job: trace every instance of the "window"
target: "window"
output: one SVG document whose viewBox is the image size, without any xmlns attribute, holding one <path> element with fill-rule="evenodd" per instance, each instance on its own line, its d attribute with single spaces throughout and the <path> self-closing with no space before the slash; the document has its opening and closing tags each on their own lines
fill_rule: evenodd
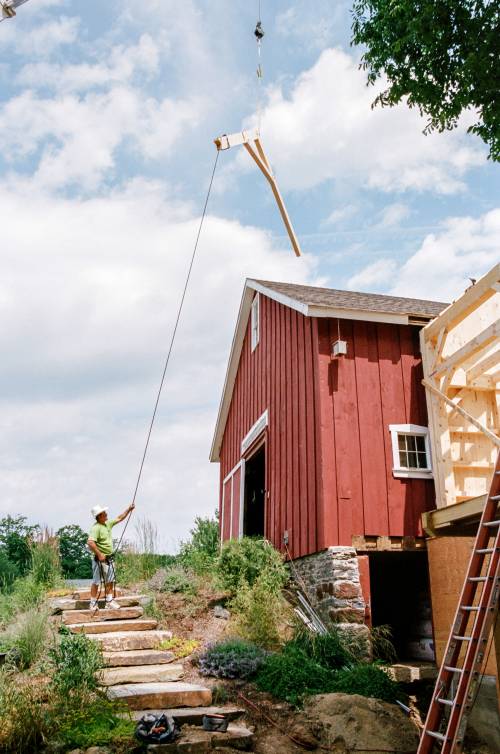
<svg viewBox="0 0 500 754">
<path fill-rule="evenodd" d="M 254 299 L 252 304 L 251 315 L 251 350 L 254 351 L 259 342 L 259 294 L 257 293 Z"/>
<path fill-rule="evenodd" d="M 432 478 L 432 472 L 428 433 L 427 427 L 409 424 L 390 425 L 393 455 L 393 475 L 397 477 L 418 478 Z"/>
</svg>

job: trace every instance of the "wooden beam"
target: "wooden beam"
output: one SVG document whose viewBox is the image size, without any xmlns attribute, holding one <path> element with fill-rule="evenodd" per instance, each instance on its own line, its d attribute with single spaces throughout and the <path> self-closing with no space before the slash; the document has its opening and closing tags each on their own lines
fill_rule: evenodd
<svg viewBox="0 0 500 754">
<path fill-rule="evenodd" d="M 495 287 L 500 281 L 500 262 L 474 285 L 467 289 L 463 295 L 456 301 L 449 306 L 428 325 L 423 330 L 425 339 L 428 340 L 437 336 L 442 327 L 446 327 L 449 332 L 457 323 L 461 321 L 479 306 L 491 297 L 496 294 L 497 290 Z"/>
<path fill-rule="evenodd" d="M 467 381 L 472 380 L 484 375 L 486 371 L 496 366 L 500 367 L 500 350 L 496 350 L 481 361 L 477 362 L 470 369 L 466 370 Z"/>
<path fill-rule="evenodd" d="M 500 438 L 491 431 L 454 401 L 443 393 L 434 385 L 424 378 L 421 383 L 429 390 L 441 398 L 446 403 L 484 433 L 496 446 L 500 447 Z"/>
<path fill-rule="evenodd" d="M 435 536 L 439 530 L 445 530 L 455 524 L 460 524 L 465 522 L 469 519 L 480 518 L 482 514 L 486 500 L 486 495 L 473 498 L 422 514 L 423 528 L 429 536 Z"/>
<path fill-rule="evenodd" d="M 453 367 L 457 367 L 466 360 L 470 359 L 474 354 L 482 350 L 492 343 L 500 334 L 500 321 L 496 321 L 468 342 L 440 364 L 433 371 L 430 376 L 433 377 L 444 372 L 450 371 Z"/>
<path fill-rule="evenodd" d="M 274 175 L 273 175 L 270 163 L 263 148 L 258 131 L 254 130 L 249 132 L 245 131 L 238 133 L 229 135 L 225 134 L 215 139 L 214 142 L 219 151 L 227 150 L 234 146 L 238 146 L 243 145 L 266 178 L 270 185 L 288 235 L 296 256 L 301 256 L 301 251 L 300 246 Z"/>
</svg>

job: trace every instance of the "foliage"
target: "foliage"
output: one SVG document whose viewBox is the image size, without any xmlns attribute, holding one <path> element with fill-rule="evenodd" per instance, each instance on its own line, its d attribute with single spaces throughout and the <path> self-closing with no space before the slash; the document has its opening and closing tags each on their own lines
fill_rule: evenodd
<svg viewBox="0 0 500 754">
<path fill-rule="evenodd" d="M 199 668 L 202 675 L 231 679 L 239 678 L 246 679 L 252 677 L 262 665 L 268 654 L 261 648 L 249 642 L 239 639 L 229 639 L 209 646 L 199 659 Z"/>
<path fill-rule="evenodd" d="M 192 574 L 188 573 L 184 567 L 177 565 L 173 565 L 166 570 L 164 580 L 161 589 L 162 592 L 189 594 L 195 595 L 197 590 Z"/>
<path fill-rule="evenodd" d="M 153 575 L 159 566 L 158 552 L 159 548 L 159 538 L 157 526 L 151 520 L 144 518 L 139 518 L 135 526 L 136 535 L 140 557 L 140 562 L 142 570 L 142 579 L 148 579 Z"/>
<path fill-rule="evenodd" d="M 208 518 L 196 517 L 194 526 L 190 531 L 190 540 L 181 544 L 179 560 L 185 567 L 199 574 L 202 574 L 213 570 L 219 551 L 219 530 L 218 511 L 216 511 L 215 518 Z"/>
<path fill-rule="evenodd" d="M 45 595 L 45 590 L 44 585 L 36 582 L 31 574 L 26 576 L 15 581 L 9 594 L 4 595 L 0 594 L 0 621 L 5 623 L 12 619 L 16 614 L 42 605 Z"/>
<path fill-rule="evenodd" d="M 308 657 L 327 669 L 336 670 L 352 666 L 353 662 L 353 658 L 350 652 L 346 648 L 343 642 L 343 638 L 341 634 L 335 630 L 331 630 L 327 635 L 314 634 L 304 629 L 297 632 L 295 637 L 288 645 L 295 646 L 303 651 Z"/>
<path fill-rule="evenodd" d="M 129 586 L 149 579 L 157 570 L 170 564 L 174 556 L 154 554 L 146 554 L 137 552 L 132 549 L 127 549 L 116 554 L 115 561 L 115 567 L 119 583 L 124 586 Z"/>
<path fill-rule="evenodd" d="M 20 670 L 29 669 L 43 654 L 46 647 L 49 630 L 48 611 L 45 609 L 33 608 L 19 616 L 17 620 L 1 638 L 2 645 L 9 647 L 15 657 L 15 661 Z"/>
<path fill-rule="evenodd" d="M 8 592 L 15 580 L 19 575 L 19 571 L 17 565 L 10 560 L 7 555 L 6 552 L 0 549 L 0 590 L 4 592 Z"/>
<path fill-rule="evenodd" d="M 28 525 L 26 516 L 20 516 L 14 517 L 8 516 L 0 519 L 0 549 L 11 563 L 15 566 L 18 572 L 21 576 L 27 573 L 31 565 L 31 560 L 30 543 L 39 531 L 38 525 Z"/>
<path fill-rule="evenodd" d="M 301 703 L 304 697 L 313 694 L 327 693 L 333 690 L 335 677 L 335 672 L 327 669 L 311 658 L 299 647 L 294 642 L 285 645 L 282 652 L 269 655 L 259 670 L 255 680 L 258 688 L 290 703 L 295 705 Z"/>
<path fill-rule="evenodd" d="M 241 586 L 245 584 L 252 586 L 260 574 L 265 571 L 267 584 L 275 586 L 276 590 L 281 589 L 288 577 L 287 571 L 280 553 L 267 540 L 247 537 L 237 540 L 230 540 L 224 543 L 217 561 L 217 573 L 223 587 L 235 595 Z"/>
<path fill-rule="evenodd" d="M 393 2 L 386 0 L 355 0 L 353 7 L 353 43 L 367 47 L 362 57 L 362 65 L 368 72 L 368 82 L 372 84 L 383 75 L 388 79 L 389 87 L 377 97 L 374 104 L 392 106 L 407 98 L 409 106 L 416 106 L 430 118 L 426 131 L 437 129 L 439 131 L 456 127 L 460 115 L 467 110 L 475 112 L 476 122 L 468 130 L 479 135 L 488 146 L 492 160 L 500 161 L 500 109 L 498 103 L 499 81 L 497 66 L 499 54 L 500 24 L 498 5 L 490 0 L 422 0 L 417 7 L 412 0 Z"/>
<path fill-rule="evenodd" d="M 230 604 L 234 616 L 233 621 L 233 628 L 238 635 L 247 640 L 267 649 L 276 649 L 280 645 L 282 638 L 282 628 L 287 617 L 291 615 L 290 608 L 277 585 L 273 573 L 269 579 L 269 572 L 265 569 L 251 586 L 243 582 Z"/>
<path fill-rule="evenodd" d="M 53 668 L 53 673 L 51 683 L 55 691 L 63 698 L 68 698 L 72 695 L 79 695 L 84 694 L 97 688 L 96 672 L 103 666 L 102 652 L 99 643 L 91 640 L 84 634 L 76 634 L 66 633 L 61 636 L 59 643 L 49 653 Z"/>
<path fill-rule="evenodd" d="M 37 684 L 31 683 L 20 684 L 15 676 L 0 670 L 0 751 L 15 754 L 30 754 L 40 749 L 47 738 L 50 730 L 50 723 L 43 704 L 44 698 L 44 689 Z"/>
<path fill-rule="evenodd" d="M 199 641 L 192 639 L 183 639 L 183 638 L 175 636 L 160 643 L 160 648 L 162 649 L 170 651 L 174 653 L 177 659 L 188 657 L 199 647 Z"/>
<path fill-rule="evenodd" d="M 372 697 L 393 703 L 403 695 L 398 684 L 391 679 L 385 672 L 376 665 L 364 664 L 358 664 L 351 668 L 338 671 L 335 675 L 332 691 L 340 693 L 351 694 L 357 694 L 368 697 Z"/>
<path fill-rule="evenodd" d="M 393 643 L 393 636 L 391 626 L 387 625 L 382 625 L 371 628 L 371 639 L 373 658 L 384 662 L 393 663 L 397 662 L 397 653 Z"/>
<path fill-rule="evenodd" d="M 155 595 L 151 595 L 147 603 L 143 605 L 143 613 L 144 617 L 147 617 L 155 620 L 160 621 L 164 618 L 164 614 L 157 600 Z"/>
<path fill-rule="evenodd" d="M 118 746 L 123 746 L 125 751 L 130 751 L 134 744 L 133 736 L 135 724 L 129 716 L 125 716 L 115 703 L 111 702 L 103 695 L 93 695 L 81 705 L 71 705 L 65 709 L 60 707 L 61 716 L 58 727 L 57 734 L 58 741 L 67 749 L 77 747 L 86 748 L 94 746 L 104 746 L 112 744 L 114 749 Z"/>
<path fill-rule="evenodd" d="M 31 567 L 30 574 L 35 583 L 42 585 L 47 589 L 52 588 L 59 584 L 62 577 L 57 537 L 52 536 L 46 529 L 31 546 Z"/>
<path fill-rule="evenodd" d="M 57 532 L 61 565 L 65 578 L 74 579 L 86 579 L 92 577 L 92 570 L 91 561 L 87 547 L 88 536 L 79 525 L 71 524 L 60 528 Z"/>
</svg>

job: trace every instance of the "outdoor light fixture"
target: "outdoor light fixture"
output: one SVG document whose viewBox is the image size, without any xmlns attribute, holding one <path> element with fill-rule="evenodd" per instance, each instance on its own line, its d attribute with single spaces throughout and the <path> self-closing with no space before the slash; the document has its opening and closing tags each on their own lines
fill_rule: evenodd
<svg viewBox="0 0 500 754">
<path fill-rule="evenodd" d="M 332 344 L 332 356 L 336 357 L 341 356 L 347 355 L 347 341 L 339 339 Z"/>
</svg>

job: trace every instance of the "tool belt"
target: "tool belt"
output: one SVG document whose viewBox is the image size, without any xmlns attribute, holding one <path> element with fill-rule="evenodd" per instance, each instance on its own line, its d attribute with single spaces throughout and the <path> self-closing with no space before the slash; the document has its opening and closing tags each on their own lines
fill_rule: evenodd
<svg viewBox="0 0 500 754">
<path fill-rule="evenodd" d="M 105 556 L 105 560 L 104 562 L 108 565 L 113 564 L 115 558 L 114 554 L 109 555 Z M 94 561 L 99 564 L 99 563 L 103 562 L 99 560 L 95 554 L 94 555 Z"/>
</svg>

